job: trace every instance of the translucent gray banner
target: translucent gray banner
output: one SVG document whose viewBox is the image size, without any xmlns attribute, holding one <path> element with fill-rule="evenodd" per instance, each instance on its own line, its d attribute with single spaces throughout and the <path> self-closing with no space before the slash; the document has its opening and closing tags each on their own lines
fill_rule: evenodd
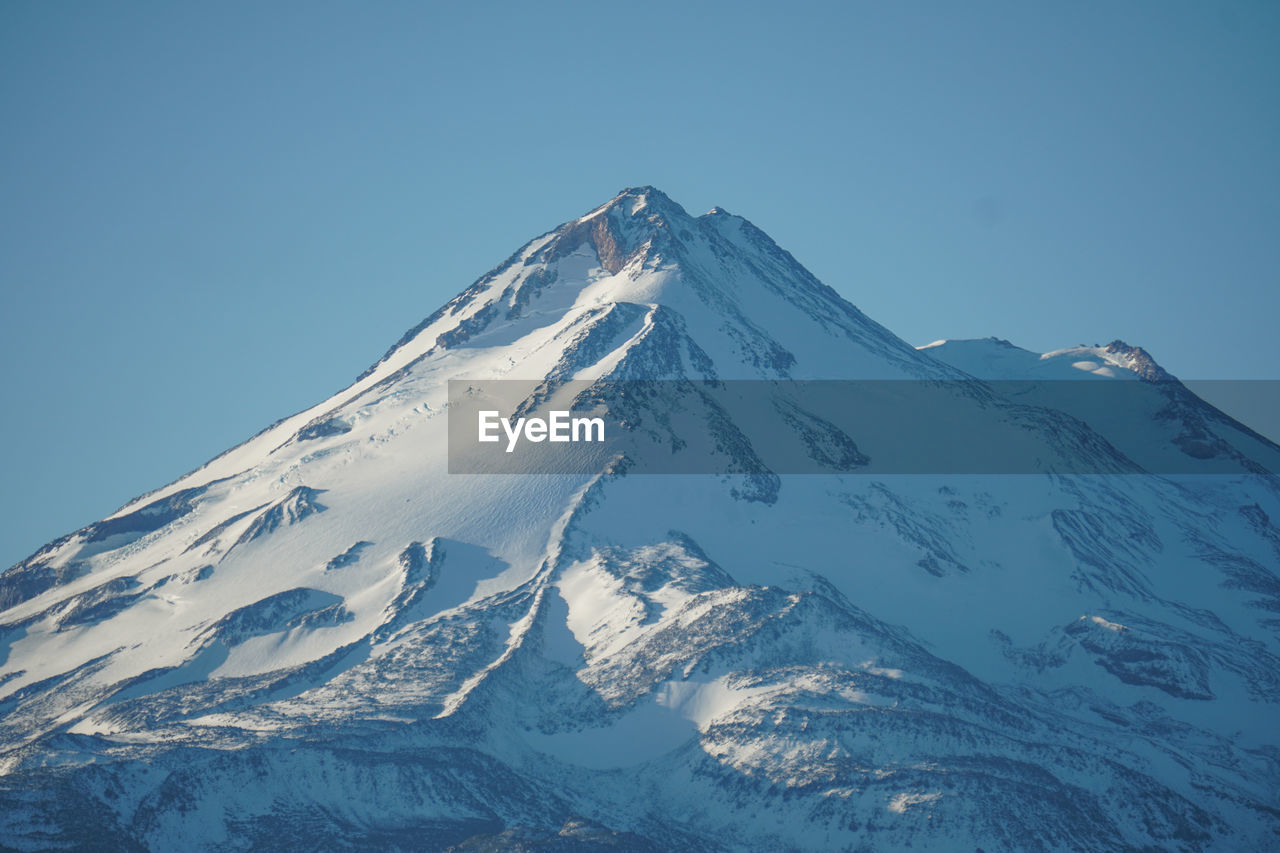
<svg viewBox="0 0 1280 853">
<path fill-rule="evenodd" d="M 1090 378 L 1078 381 L 837 381 L 577 381 L 457 380 L 449 382 L 448 453 L 450 473 L 555 474 L 596 472 L 611 466 L 642 474 L 1119 474 L 1269 474 L 1280 470 L 1280 447 L 1201 400 L 1180 383 Z M 1227 380 L 1232 396 L 1253 399 L 1260 408 L 1280 412 L 1280 382 Z"/>
</svg>

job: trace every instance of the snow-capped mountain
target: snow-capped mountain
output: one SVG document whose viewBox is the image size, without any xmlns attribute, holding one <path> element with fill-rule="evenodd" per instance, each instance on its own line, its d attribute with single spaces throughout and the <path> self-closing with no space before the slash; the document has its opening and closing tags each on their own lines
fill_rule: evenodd
<svg viewBox="0 0 1280 853">
<path fill-rule="evenodd" d="M 0 843 L 15 849 L 293 849 L 966 850 L 1273 850 L 1280 828 L 1280 759 L 1274 722 L 1280 697 L 1280 514 L 1276 447 L 1181 390 L 1179 418 L 1134 406 L 1116 423 L 1058 399 L 1010 399 L 1002 382 L 1065 363 L 1068 375 L 1132 375 L 1160 388 L 1174 384 L 1143 351 L 1119 347 L 1028 358 L 989 342 L 955 342 L 919 351 L 860 313 L 746 220 L 717 209 L 696 218 L 648 186 L 633 190 L 531 242 L 410 331 L 347 390 L 275 425 L 188 475 L 49 545 L 0 576 Z M 556 476 L 448 474 L 449 380 L 528 379 L 549 395 L 570 382 L 757 380 L 785 391 L 793 380 L 968 382 L 996 426 L 1013 417 L 1047 473 L 1006 476 L 782 475 L 641 476 L 618 464 Z M 1208 448 L 1239 463 L 1239 474 L 1172 478 L 1144 472 L 1144 447 L 1204 459 L 1184 435 L 1186 411 L 1201 417 Z M 725 453 L 754 454 L 749 425 L 722 423 Z M 786 402 L 797 435 L 817 451 L 813 415 Z M 853 468 L 878 455 L 874 441 L 847 435 Z M 1053 459 L 1083 456 L 1094 476 L 1054 474 Z M 658 403 L 640 401 L 634 413 L 660 423 Z"/>
</svg>

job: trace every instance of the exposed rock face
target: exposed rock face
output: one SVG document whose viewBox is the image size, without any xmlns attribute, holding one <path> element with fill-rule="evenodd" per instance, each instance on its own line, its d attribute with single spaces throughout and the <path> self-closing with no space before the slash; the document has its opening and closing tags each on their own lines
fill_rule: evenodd
<svg viewBox="0 0 1280 853">
<path fill-rule="evenodd" d="M 1174 377 L 1166 371 L 1141 347 L 1132 347 L 1120 340 L 1116 340 L 1107 345 L 1106 352 L 1124 360 L 1127 366 L 1136 373 L 1142 379 L 1149 382 L 1167 382 L 1176 381 Z"/>
</svg>

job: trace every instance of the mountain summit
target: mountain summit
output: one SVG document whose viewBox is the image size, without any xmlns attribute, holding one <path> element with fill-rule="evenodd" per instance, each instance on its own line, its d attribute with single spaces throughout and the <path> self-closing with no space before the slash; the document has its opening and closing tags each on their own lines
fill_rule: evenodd
<svg viewBox="0 0 1280 853">
<path fill-rule="evenodd" d="M 1032 363 L 987 341 L 916 350 L 849 304 L 748 221 L 718 209 L 694 218 L 659 191 L 642 186 L 532 240 L 410 331 L 352 385 L 96 523 L 56 540 L 0 576 L 0 844 L 10 848 L 530 849 L 729 850 L 1075 849 L 1266 850 L 1280 831 L 1280 760 L 1273 723 L 1280 697 L 1279 449 L 1193 398 L 1170 377 L 1146 376 L 1165 402 L 1116 414 L 1005 396 L 999 373 Z M 609 381 L 755 382 L 776 390 L 798 441 L 817 451 L 815 414 L 784 402 L 791 383 L 813 380 L 973 382 L 976 407 L 1020 425 L 1019 440 L 1035 459 L 1090 454 L 1128 473 L 1090 476 L 634 475 L 622 464 L 551 476 L 449 474 L 450 381 L 530 380 L 544 390 Z M 1141 472 L 1151 444 L 1192 459 L 1228 458 L 1237 474 L 1172 478 Z M 1104 365 L 1141 372 L 1145 353 L 1113 345 L 1066 370 L 1102 382 Z M 749 424 L 718 423 L 725 454 L 754 451 Z M 679 445 L 664 412 L 640 400 L 636 415 Z"/>
</svg>

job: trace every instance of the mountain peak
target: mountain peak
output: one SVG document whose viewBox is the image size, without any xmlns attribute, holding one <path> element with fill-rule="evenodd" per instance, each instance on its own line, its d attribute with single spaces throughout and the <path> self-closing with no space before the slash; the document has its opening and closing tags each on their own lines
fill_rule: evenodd
<svg viewBox="0 0 1280 853">
<path fill-rule="evenodd" d="M 617 198 L 627 197 L 647 200 L 651 198 L 672 203 L 670 198 L 660 190 L 650 185 L 625 188 L 617 194 Z"/>
<path fill-rule="evenodd" d="M 442 308 L 408 331 L 358 382 L 387 376 L 430 353 L 520 343 L 520 353 L 556 343 L 573 340 L 575 351 L 611 352 L 623 341 L 661 351 L 671 371 L 704 375 L 789 376 L 797 365 L 810 375 L 847 374 L 887 377 L 935 375 L 939 367 L 867 317 L 816 278 L 758 227 L 719 208 L 696 218 L 661 191 L 648 185 L 625 188 L 604 204 L 532 240 Z M 848 341 L 866 358 L 850 360 L 843 349 Z M 788 317 L 773 334 L 763 324 Z M 701 340 L 694 348 L 681 343 L 691 334 Z"/>
<path fill-rule="evenodd" d="M 1141 347 L 1130 346 L 1121 340 L 1115 339 L 1104 348 L 1104 352 L 1146 381 L 1159 382 L 1174 381 L 1174 377 L 1155 361 L 1147 351 Z"/>
<path fill-rule="evenodd" d="M 1108 344 L 1080 345 L 1039 354 L 1019 347 L 1002 338 L 988 337 L 979 339 L 942 339 L 917 348 L 934 358 L 983 379 L 1069 378 L 1078 379 L 1085 375 L 1108 379 L 1120 377 L 1152 382 L 1176 382 L 1176 378 L 1157 363 L 1144 348 L 1131 346 L 1120 340 L 1115 340 Z"/>
<path fill-rule="evenodd" d="M 576 220 L 579 223 L 599 218 L 602 214 L 622 218 L 634 218 L 645 220 L 654 217 L 672 216 L 678 218 L 687 218 L 688 214 L 681 206 L 660 190 L 652 186 L 625 187 L 609 201 Z"/>
</svg>

